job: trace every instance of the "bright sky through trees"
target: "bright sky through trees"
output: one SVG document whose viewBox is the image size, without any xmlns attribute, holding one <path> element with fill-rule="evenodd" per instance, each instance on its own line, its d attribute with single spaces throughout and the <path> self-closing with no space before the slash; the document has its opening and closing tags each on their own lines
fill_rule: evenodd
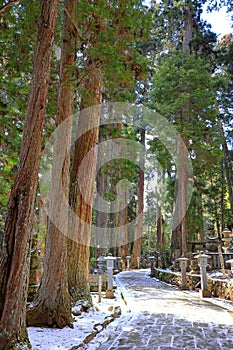
<svg viewBox="0 0 233 350">
<path fill-rule="evenodd" d="M 231 32 L 233 32 L 233 28 L 231 26 L 231 14 L 226 12 L 226 8 L 223 8 L 218 11 L 214 11 L 210 13 L 206 13 L 206 11 L 203 12 L 203 14 L 202 18 L 212 25 L 212 31 L 218 34 L 219 35 L 219 39 L 226 34 L 228 34 Z"/>
<path fill-rule="evenodd" d="M 208 4 L 204 5 L 204 9 L 202 17 L 205 20 L 212 26 L 212 31 L 219 35 L 219 39 L 226 34 L 228 34 L 231 32 L 233 32 L 233 28 L 231 26 L 231 14 L 226 12 L 226 7 L 223 8 L 218 11 L 214 11 L 210 13 L 206 12 L 207 5 Z M 145 5 L 150 6 L 151 0 L 146 0 L 144 1 Z M 157 0 L 156 2 L 158 3 L 161 1 Z"/>
</svg>

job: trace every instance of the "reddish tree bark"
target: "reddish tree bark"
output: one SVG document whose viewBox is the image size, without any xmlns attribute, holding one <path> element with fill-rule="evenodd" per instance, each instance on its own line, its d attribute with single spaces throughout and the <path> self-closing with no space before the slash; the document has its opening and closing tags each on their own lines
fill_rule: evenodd
<svg viewBox="0 0 233 350">
<path fill-rule="evenodd" d="M 141 257 L 142 243 L 143 220 L 144 199 L 144 172 L 141 168 L 139 174 L 139 179 L 138 200 L 138 215 L 135 230 L 135 239 L 133 243 L 133 247 L 131 261 L 131 268 L 137 268 L 138 264 L 138 258 L 140 258 Z"/>
<path fill-rule="evenodd" d="M 81 111 L 77 128 L 78 134 L 75 146 L 73 165 L 71 173 L 70 198 L 70 205 L 73 213 L 70 217 L 69 226 L 68 253 L 68 277 L 69 289 L 73 302 L 83 299 L 89 300 L 91 302 L 88 279 L 89 275 L 89 252 L 92 217 L 92 204 L 94 192 L 94 184 L 97 156 L 97 149 L 93 148 L 98 144 L 99 126 L 99 118 L 100 118 L 98 105 L 102 103 L 101 69 L 95 66 L 95 63 L 89 62 L 86 67 L 87 75 L 83 83 L 83 94 L 81 106 Z M 85 178 L 85 184 L 81 189 L 79 184 L 80 178 Z M 80 168 L 84 159 L 86 165 L 82 170 Z M 96 107 L 88 108 L 92 106 Z"/>
<path fill-rule="evenodd" d="M 56 20 L 57 4 L 55 0 L 43 2 L 41 18 L 39 27 L 37 48 L 35 53 L 31 85 L 27 110 L 19 163 L 18 169 L 14 185 L 11 192 L 6 220 L 5 232 L 0 262 L 0 350 L 13 348 L 20 344 L 25 344 L 29 346 L 28 336 L 26 326 L 26 308 L 30 258 L 31 236 L 32 229 L 31 225 L 34 212 L 34 205 L 38 181 L 38 171 L 41 149 L 42 133 L 45 111 L 47 93 L 50 75 L 51 56 L 51 52 L 54 35 L 54 29 Z"/>
<path fill-rule="evenodd" d="M 69 197 L 69 181 L 70 153 L 72 118 L 74 111 L 74 87 L 73 83 L 76 54 L 77 38 L 75 27 L 73 23 L 77 6 L 77 0 L 66 0 L 64 5 L 66 9 L 64 16 L 60 72 L 60 83 L 57 106 L 56 126 L 63 124 L 56 136 L 54 147 L 54 151 L 52 175 L 52 183 L 49 201 L 49 219 L 46 240 L 46 250 L 44 260 L 43 275 L 40 287 L 31 307 L 27 313 L 27 323 L 31 326 L 46 326 L 62 328 L 67 325 L 71 326 L 71 315 L 70 298 L 68 290 L 67 267 L 67 240 L 68 218 L 68 207 L 67 202 L 61 199 Z"/>
</svg>

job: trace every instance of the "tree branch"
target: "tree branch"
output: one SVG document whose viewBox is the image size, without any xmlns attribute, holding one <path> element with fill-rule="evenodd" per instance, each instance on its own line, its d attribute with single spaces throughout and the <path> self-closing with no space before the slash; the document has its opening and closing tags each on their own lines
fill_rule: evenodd
<svg viewBox="0 0 233 350">
<path fill-rule="evenodd" d="M 9 2 L 1 7 L 0 8 L 0 14 L 2 14 L 11 6 L 19 2 L 21 0 L 13 0 Z"/>
<path fill-rule="evenodd" d="M 82 39 L 86 41 L 87 40 L 78 28 L 78 27 L 71 15 L 67 8 L 65 7 L 63 2 L 59 0 L 58 1 L 58 2 L 62 7 L 66 14 L 68 16 L 72 23 L 75 29 L 77 35 Z"/>
</svg>

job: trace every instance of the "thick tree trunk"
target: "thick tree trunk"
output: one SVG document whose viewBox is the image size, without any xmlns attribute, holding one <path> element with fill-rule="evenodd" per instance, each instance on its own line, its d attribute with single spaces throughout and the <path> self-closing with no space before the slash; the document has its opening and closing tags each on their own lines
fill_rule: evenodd
<svg viewBox="0 0 233 350">
<path fill-rule="evenodd" d="M 128 201 L 128 196 L 126 192 L 123 199 L 123 196 L 121 197 L 124 201 L 125 205 L 124 209 L 123 209 L 117 213 L 118 222 L 117 225 L 119 228 L 119 236 L 123 239 L 123 243 L 118 236 L 118 250 L 120 257 L 121 255 L 122 263 L 122 268 L 126 270 L 126 255 L 127 257 L 129 253 L 128 238 L 128 230 L 127 226 L 128 218 L 128 205 L 127 207 Z"/>
<path fill-rule="evenodd" d="M 180 229 L 180 225 L 177 226 L 177 227 L 172 230 L 171 245 L 170 259 L 173 260 L 175 260 L 181 257 L 181 238 Z"/>
<path fill-rule="evenodd" d="M 98 143 L 99 127 L 95 126 L 99 123 L 99 105 L 102 101 L 101 72 L 99 68 L 95 67 L 95 63 L 88 63 L 87 68 L 88 75 L 84 82 L 83 90 L 84 94 L 82 100 L 80 117 L 79 117 L 77 129 L 79 136 L 75 144 L 73 165 L 71 174 L 70 197 L 70 205 L 74 215 L 70 215 L 69 226 L 68 253 L 68 275 L 69 291 L 73 302 L 83 299 L 91 301 L 89 290 L 88 278 L 89 272 L 89 252 L 92 217 L 92 205 L 94 190 L 94 184 L 97 156 L 97 151 L 95 147 Z M 85 177 L 84 186 L 80 187 L 79 182 Z M 87 108 L 94 105 L 96 107 Z"/>
<path fill-rule="evenodd" d="M 57 2 L 53 0 L 43 2 L 42 12 L 38 35 L 38 41 L 37 48 L 35 53 L 31 87 L 30 91 L 24 131 L 19 164 L 15 182 L 11 193 L 6 221 L 5 231 L 0 264 L 0 350 L 14 348 L 18 345 L 23 343 L 29 346 L 29 342 L 26 327 L 26 308 L 30 258 L 31 236 L 32 229 L 31 224 L 34 212 L 34 205 L 38 181 L 38 169 L 40 157 L 42 137 L 42 133 L 45 111 L 46 99 L 50 75 L 51 53 L 57 9 Z"/>
<path fill-rule="evenodd" d="M 185 146 L 184 142 L 181 137 L 179 144 L 179 155 L 180 161 L 179 165 L 177 169 L 177 175 L 176 188 L 175 199 L 177 204 L 175 210 L 173 214 L 174 221 L 177 225 L 177 227 L 173 229 L 172 233 L 171 244 L 171 257 L 176 259 L 181 256 L 187 256 L 186 229 L 186 218 L 187 212 L 186 214 L 187 198 L 187 173 L 186 168 L 185 159 L 187 159 L 187 153 L 186 155 L 187 150 Z M 180 222 L 176 221 L 179 217 Z"/>
<path fill-rule="evenodd" d="M 180 184 L 180 191 L 181 199 L 180 197 L 181 213 L 182 218 L 180 226 L 181 232 L 181 254 L 184 258 L 187 254 L 186 231 L 186 225 L 187 219 L 186 215 L 187 193 L 187 180 L 188 182 L 185 160 L 187 158 L 185 145 L 188 143 L 187 137 L 183 134 L 182 136 L 183 140 L 181 140 L 180 145 L 180 178 L 179 176 Z M 185 56 L 190 54 L 190 43 L 192 39 L 193 24 L 192 11 L 192 0 L 186 0 L 184 3 L 184 25 L 183 48 L 183 55 Z M 183 124 L 182 119 L 188 120 L 188 114 L 185 109 L 181 111 L 181 125 Z"/>
<path fill-rule="evenodd" d="M 69 197 L 69 179 L 70 153 L 72 118 L 74 111 L 74 87 L 72 82 L 74 78 L 74 69 L 76 57 L 76 34 L 73 23 L 77 6 L 77 0 L 66 0 L 64 6 L 69 13 L 69 17 L 65 11 L 64 18 L 63 29 L 62 52 L 60 70 L 60 83 L 57 106 L 57 110 L 56 125 L 58 126 L 66 120 L 63 127 L 59 129 L 54 145 L 53 156 L 52 181 L 49 202 L 49 220 L 47 229 L 46 244 L 46 250 L 44 260 L 43 275 L 41 284 L 37 294 L 33 302 L 33 306 L 27 311 L 27 323 L 31 326 L 44 326 L 64 328 L 67 325 L 71 326 L 71 315 L 70 298 L 68 290 L 67 267 L 67 240 L 68 218 L 68 207 L 67 202 L 60 199 Z"/>
</svg>

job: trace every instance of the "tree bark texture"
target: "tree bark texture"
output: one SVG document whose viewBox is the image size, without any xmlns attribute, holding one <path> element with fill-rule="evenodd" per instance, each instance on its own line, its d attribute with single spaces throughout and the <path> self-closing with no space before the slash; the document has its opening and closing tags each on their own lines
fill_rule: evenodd
<svg viewBox="0 0 233 350">
<path fill-rule="evenodd" d="M 138 266 L 138 260 L 141 256 L 142 245 L 143 223 L 144 198 L 144 171 L 143 169 L 139 169 L 139 173 L 138 194 L 138 212 L 136 221 L 135 232 L 135 239 L 133 243 L 133 246 L 131 260 L 130 267 L 136 269 Z M 145 132 L 144 128 L 141 132 L 141 138 L 140 142 L 145 148 Z M 142 160 L 143 164 L 145 163 L 144 157 Z"/>
<path fill-rule="evenodd" d="M 71 315 L 70 298 L 68 290 L 67 265 L 67 241 L 68 219 L 68 206 L 70 175 L 69 173 L 72 118 L 74 111 L 74 70 L 76 57 L 77 37 L 73 23 L 75 20 L 75 12 L 77 8 L 77 0 L 66 0 L 64 5 L 69 15 L 65 11 L 64 15 L 60 71 L 60 82 L 57 105 L 57 109 L 56 126 L 62 125 L 56 135 L 54 146 L 53 157 L 51 187 L 49 201 L 49 215 L 46 240 L 46 250 L 44 260 L 43 275 L 40 287 L 36 296 L 33 302 L 33 307 L 28 308 L 27 317 L 27 323 L 31 326 L 44 326 L 64 328 L 67 325 L 71 326 Z"/>
<path fill-rule="evenodd" d="M 162 250 L 163 243 L 162 230 L 162 216 L 161 207 L 158 203 L 157 205 L 157 212 L 156 229 L 156 250 L 159 252 L 163 251 Z"/>
<path fill-rule="evenodd" d="M 103 168 L 99 166 L 105 163 L 105 156 L 104 152 L 98 152 L 97 159 L 97 164 L 96 187 L 97 194 L 96 207 L 96 233 L 95 231 L 96 238 L 95 243 L 96 241 L 97 253 L 97 257 L 103 253 L 103 248 L 106 247 L 106 242 L 105 235 L 103 235 L 102 230 L 104 229 L 106 230 L 108 226 L 109 216 L 109 204 L 106 199 L 106 201 L 102 203 L 101 199 L 105 198 L 105 194 L 109 191 L 109 180 L 108 176 L 107 171 L 103 172 Z M 99 140 L 99 144 L 106 141 L 106 139 L 100 129 Z M 108 143 L 107 145 L 106 153 L 108 151 Z M 103 130 L 105 131 L 105 127 Z"/>
<path fill-rule="evenodd" d="M 69 291 L 73 302 L 83 299 L 91 301 L 89 290 L 88 278 L 89 272 L 89 253 L 92 218 L 92 206 L 94 190 L 94 184 L 97 156 L 97 149 L 95 147 L 98 143 L 99 128 L 98 126 L 100 118 L 98 105 L 102 102 L 101 70 L 91 62 L 87 64 L 87 76 L 83 84 L 83 90 L 84 94 L 81 105 L 81 112 L 79 117 L 77 129 L 78 133 L 78 137 L 75 143 L 74 158 L 71 174 L 70 197 L 70 206 L 72 211 L 70 216 L 69 225 L 68 254 L 68 275 Z M 85 185 L 81 188 L 79 183 L 81 179 Z M 88 108 L 92 106 L 96 107 Z"/>
<path fill-rule="evenodd" d="M 220 131 L 222 138 L 222 144 L 224 160 L 224 165 L 226 176 L 227 183 L 228 189 L 229 198 L 230 202 L 230 207 L 232 215 L 233 215 L 233 173 L 231 165 L 230 157 L 229 156 L 229 152 L 227 144 L 226 139 L 223 128 L 220 118 L 218 118 L 218 122 Z"/>
<path fill-rule="evenodd" d="M 123 198 L 125 205 L 124 209 L 121 210 L 116 213 L 116 218 L 115 225 L 116 225 L 115 229 L 119 230 L 119 234 L 115 235 L 117 236 L 117 241 L 116 246 L 118 246 L 118 252 L 119 256 L 121 256 L 123 270 L 127 269 L 126 268 L 126 255 L 127 257 L 129 253 L 128 236 L 128 229 L 127 225 L 128 219 L 128 196 L 126 191 L 123 195 L 125 197 Z M 120 241 L 121 237 L 123 240 L 123 242 Z"/>
<path fill-rule="evenodd" d="M 186 257 L 187 253 L 186 231 L 186 222 L 187 220 L 186 215 L 187 208 L 186 210 L 187 200 L 187 174 L 185 160 L 186 153 L 185 146 L 183 140 L 179 143 L 181 144 L 180 149 L 181 162 L 180 169 L 180 191 L 181 199 L 180 203 L 181 207 L 181 218 L 182 216 L 181 223 L 181 253 L 183 257 Z"/>
<path fill-rule="evenodd" d="M 192 39 L 193 26 L 192 9 L 192 2 L 191 0 L 188 0 L 184 1 L 183 15 L 184 19 L 183 18 L 184 24 L 183 45 L 183 54 L 186 55 L 186 54 L 189 55 L 190 53 L 190 43 Z"/>
<path fill-rule="evenodd" d="M 14 185 L 11 192 L 6 220 L 5 231 L 0 263 L 0 349 L 4 350 L 16 347 L 18 345 L 23 343 L 29 346 L 29 342 L 26 327 L 26 308 L 30 258 L 31 237 L 32 229 L 31 225 L 34 212 L 34 205 L 38 181 L 38 170 L 40 157 L 42 137 L 42 133 L 45 111 L 47 93 L 50 75 L 51 55 L 57 9 L 57 2 L 53 0 L 43 2 L 41 18 L 39 27 L 37 48 L 35 53 L 31 85 L 27 110 L 19 163 L 18 169 Z"/>
<path fill-rule="evenodd" d="M 187 219 L 186 215 L 187 197 L 187 186 L 188 180 L 187 171 L 186 167 L 185 160 L 187 156 L 185 146 L 187 146 L 188 141 L 185 135 L 184 125 L 183 127 L 184 122 L 188 117 L 188 113 L 185 108 L 181 108 L 180 114 L 181 122 L 182 139 L 179 146 L 180 152 L 180 161 L 179 184 L 180 205 L 181 215 L 182 219 L 180 224 L 181 244 L 181 255 L 186 257 L 187 253 L 186 232 L 186 225 Z M 183 47 L 183 55 L 185 56 L 190 54 L 190 43 L 192 39 L 193 25 L 192 0 L 186 0 L 184 3 L 184 16 L 183 20 L 184 24 Z"/>
</svg>

